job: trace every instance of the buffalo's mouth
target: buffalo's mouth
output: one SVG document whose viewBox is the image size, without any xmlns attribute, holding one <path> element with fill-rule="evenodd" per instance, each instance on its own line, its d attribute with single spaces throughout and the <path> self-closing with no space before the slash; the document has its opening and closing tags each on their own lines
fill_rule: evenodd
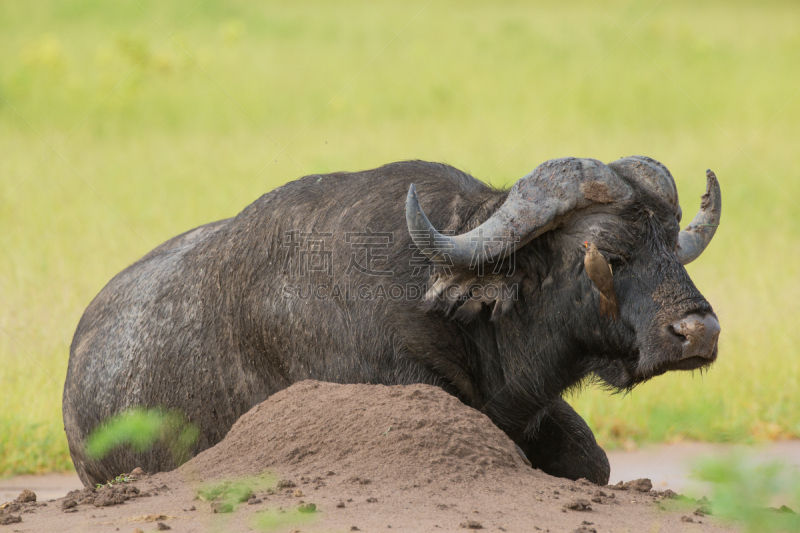
<svg viewBox="0 0 800 533">
<path fill-rule="evenodd" d="M 637 356 L 613 360 L 607 360 L 593 369 L 596 375 L 609 385 L 620 390 L 630 389 L 639 384 L 670 371 L 691 371 L 706 368 L 712 364 L 717 358 L 717 351 L 716 346 L 712 353 L 707 355 L 695 355 L 674 360 L 648 364 Z"/>
<path fill-rule="evenodd" d="M 667 371 L 678 370 L 696 370 L 712 364 L 716 358 L 716 352 L 709 358 L 698 356 L 693 356 L 682 359 L 673 363 L 668 364 L 666 369 Z"/>
<path fill-rule="evenodd" d="M 708 354 L 687 356 L 676 360 L 663 362 L 652 365 L 639 365 L 635 372 L 635 382 L 640 383 L 670 371 L 691 371 L 705 368 L 710 366 L 717 358 L 717 348 L 715 346 L 712 352 Z"/>
</svg>

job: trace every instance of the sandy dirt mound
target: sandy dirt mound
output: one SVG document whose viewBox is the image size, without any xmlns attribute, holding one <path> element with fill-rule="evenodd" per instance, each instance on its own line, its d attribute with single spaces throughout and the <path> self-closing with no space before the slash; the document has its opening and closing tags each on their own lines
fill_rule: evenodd
<svg viewBox="0 0 800 533">
<path fill-rule="evenodd" d="M 173 472 L 139 476 L 136 482 L 96 490 L 88 488 L 51 502 L 19 501 L 0 510 L 0 531 L 145 531 L 169 528 L 176 531 L 389 531 L 463 531 L 467 530 L 581 532 L 636 531 L 732 531 L 698 511 L 698 502 L 680 501 L 652 490 L 647 480 L 601 488 L 586 482 L 573 482 L 548 476 L 528 466 L 511 441 L 484 416 L 439 389 L 422 385 L 403 386 L 339 385 L 306 381 L 279 392 L 244 415 L 220 444 L 204 452 Z M 226 496 L 216 498 L 220 486 Z"/>
<path fill-rule="evenodd" d="M 438 388 L 425 385 L 395 386 L 367 385 L 341 385 L 306 380 L 276 394 L 241 417 L 221 443 L 197 456 L 179 470 L 184 473 L 199 472 L 206 478 L 255 475 L 266 469 L 287 468 L 293 471 L 346 471 L 351 475 L 368 477 L 375 480 L 389 480 L 400 486 L 410 486 L 442 476 L 453 482 L 475 479 L 489 471 L 513 471 L 528 467 L 508 437 L 483 414 L 467 407 L 457 399 Z"/>
</svg>

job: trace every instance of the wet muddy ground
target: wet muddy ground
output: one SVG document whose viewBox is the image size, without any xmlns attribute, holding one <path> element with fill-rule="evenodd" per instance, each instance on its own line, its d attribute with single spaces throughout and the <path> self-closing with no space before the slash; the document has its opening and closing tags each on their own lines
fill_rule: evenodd
<svg viewBox="0 0 800 533">
<path fill-rule="evenodd" d="M 791 440 L 753 446 L 683 442 L 665 445 L 650 446 L 632 451 L 613 451 L 608 453 L 611 466 L 611 482 L 614 483 L 621 479 L 630 479 L 638 477 L 647 477 L 651 479 L 655 488 L 660 490 L 669 489 L 681 493 L 701 495 L 708 491 L 708 487 L 692 479 L 691 475 L 693 464 L 705 457 L 725 455 L 734 451 L 741 451 L 754 456 L 760 461 L 780 460 L 797 469 L 800 476 L 800 440 Z"/>
</svg>

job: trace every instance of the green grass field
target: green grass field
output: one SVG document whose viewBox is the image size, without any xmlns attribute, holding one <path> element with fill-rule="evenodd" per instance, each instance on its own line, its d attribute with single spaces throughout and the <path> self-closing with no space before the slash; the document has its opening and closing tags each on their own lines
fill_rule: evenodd
<svg viewBox="0 0 800 533">
<path fill-rule="evenodd" d="M 707 375 L 681 373 L 661 377 L 622 397 L 589 388 L 572 399 L 606 447 L 683 439 L 741 442 L 800 437 L 800 173 L 798 155 L 800 112 L 800 6 L 795 2 L 484 2 L 415 1 L 283 2 L 152 1 L 154 0 L 0 2 L 0 416 L 0 475 L 71 469 L 61 418 L 61 395 L 72 334 L 85 307 L 112 276 L 167 238 L 203 223 L 234 215 L 263 193 L 304 174 L 363 169 L 410 157 L 448 162 L 494 184 L 510 184 L 546 159 L 572 155 L 609 161 L 631 154 L 647 154 L 665 163 L 676 177 L 686 219 L 696 213 L 707 167 L 715 170 L 721 181 L 725 206 L 722 227 L 704 256 L 687 268 L 698 286 L 714 306 L 723 328 L 719 360 Z"/>
</svg>

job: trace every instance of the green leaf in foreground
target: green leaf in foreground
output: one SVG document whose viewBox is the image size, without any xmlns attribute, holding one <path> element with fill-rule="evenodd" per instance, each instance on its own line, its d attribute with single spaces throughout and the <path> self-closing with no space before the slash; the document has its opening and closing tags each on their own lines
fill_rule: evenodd
<svg viewBox="0 0 800 533">
<path fill-rule="evenodd" d="M 92 459 L 100 459 L 118 446 L 126 445 L 138 453 L 143 453 L 160 442 L 169 449 L 177 463 L 181 464 L 190 458 L 190 450 L 199 435 L 199 430 L 195 425 L 187 422 L 179 412 L 160 409 L 149 409 L 135 408 L 110 418 L 91 433 L 86 442 L 86 453 Z"/>
<path fill-rule="evenodd" d="M 778 509 L 771 506 L 779 502 L 796 510 L 800 507 L 800 477 L 798 477 L 797 468 L 779 461 L 760 463 L 744 454 L 735 454 L 704 459 L 695 466 L 693 477 L 699 480 L 711 483 L 713 488 L 712 510 L 715 515 L 740 521 L 747 533 L 794 532 L 800 531 L 800 515 L 796 514 L 786 507 Z"/>
</svg>

